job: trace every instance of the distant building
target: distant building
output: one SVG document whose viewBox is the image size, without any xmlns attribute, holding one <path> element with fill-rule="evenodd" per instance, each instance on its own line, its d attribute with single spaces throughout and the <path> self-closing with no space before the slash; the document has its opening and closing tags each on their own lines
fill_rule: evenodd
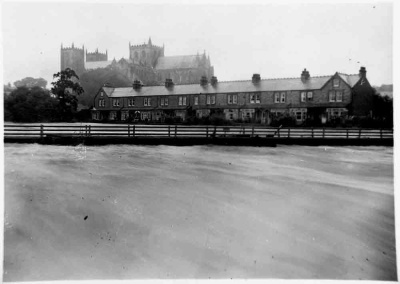
<svg viewBox="0 0 400 284">
<path fill-rule="evenodd" d="M 261 79 L 260 74 L 254 74 L 251 80 L 219 82 L 216 77 L 211 76 L 210 82 L 205 75 L 197 84 L 176 85 L 171 78 L 166 78 L 164 86 L 144 86 L 140 81 L 135 80 L 132 87 L 116 88 L 105 86 L 96 94 L 92 114 L 93 120 L 111 120 L 128 121 L 133 119 L 143 121 L 164 121 L 168 118 L 179 118 L 184 122 L 190 115 L 200 118 L 219 114 L 227 120 L 240 120 L 248 122 L 258 122 L 264 124 L 270 124 L 273 119 L 285 116 L 293 116 L 299 125 L 308 119 L 324 123 L 335 118 L 345 118 L 351 115 L 358 116 L 369 116 L 372 109 L 372 102 L 373 90 L 367 79 L 365 67 L 361 67 L 359 74 L 346 75 L 338 72 L 333 75 L 313 77 L 305 68 L 299 78 L 268 79 Z"/>
<path fill-rule="evenodd" d="M 108 60 L 108 52 L 102 53 L 97 50 L 94 52 L 85 51 L 84 46 L 81 48 L 75 48 L 73 43 L 71 47 L 63 47 L 61 44 L 61 71 L 68 67 L 74 70 L 79 74 L 92 70 L 100 68 L 110 67 L 119 69 L 126 76 L 133 81 L 138 79 L 147 85 L 158 85 L 163 83 L 167 78 L 173 80 L 175 84 L 181 84 L 196 83 L 203 76 L 210 77 L 214 75 L 214 69 L 210 61 L 210 57 L 205 55 L 205 51 L 203 54 L 178 56 L 164 56 L 165 47 L 160 47 L 152 44 L 151 38 L 147 44 L 137 45 L 131 45 L 129 42 L 129 56 L 127 59 L 123 58 L 118 60 Z"/>
</svg>

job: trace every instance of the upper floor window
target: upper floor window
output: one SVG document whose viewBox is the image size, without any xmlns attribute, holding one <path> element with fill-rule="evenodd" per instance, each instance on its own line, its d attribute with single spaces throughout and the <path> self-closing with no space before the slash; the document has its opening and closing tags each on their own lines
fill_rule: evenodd
<svg viewBox="0 0 400 284">
<path fill-rule="evenodd" d="M 306 98 L 307 92 L 301 92 L 301 102 L 306 102 Z"/>
<path fill-rule="evenodd" d="M 178 99 L 178 105 L 182 106 L 180 105 L 186 105 L 186 96 L 179 96 Z"/>
<path fill-rule="evenodd" d="M 100 94 L 101 98 L 102 97 L 104 96 L 104 92 L 101 91 Z"/>
<path fill-rule="evenodd" d="M 194 105 L 198 105 L 199 103 L 199 97 L 198 96 L 194 96 Z"/>
<path fill-rule="evenodd" d="M 134 106 L 135 104 L 135 99 L 134 98 L 130 98 L 129 100 L 128 98 L 128 106 Z"/>
<path fill-rule="evenodd" d="M 279 93 L 275 93 L 274 96 L 274 101 L 275 103 L 279 103 L 280 101 L 280 94 Z"/>
<path fill-rule="evenodd" d="M 335 91 L 331 90 L 330 92 L 329 90 L 329 102 L 342 102 L 343 98 L 343 92 L 341 90 Z"/>
<path fill-rule="evenodd" d="M 237 94 L 228 94 L 227 96 L 228 104 L 237 104 Z"/>
<path fill-rule="evenodd" d="M 215 95 L 207 95 L 206 102 L 208 104 L 215 104 L 216 100 Z"/>
<path fill-rule="evenodd" d="M 113 99 L 113 106 L 116 107 L 120 106 L 120 100 L 118 99 Z"/>
<path fill-rule="evenodd" d="M 150 98 L 146 98 L 148 97 L 144 98 L 144 106 L 151 106 L 151 98 L 149 97 Z"/>
<path fill-rule="evenodd" d="M 309 91 L 308 93 L 307 91 L 307 99 L 308 101 L 312 101 L 313 99 L 313 92 Z"/>
<path fill-rule="evenodd" d="M 280 95 L 280 101 L 281 103 L 285 103 L 286 99 L 286 95 L 285 92 L 282 92 Z"/>
<path fill-rule="evenodd" d="M 100 107 L 104 107 L 105 105 L 105 100 L 104 99 L 100 99 L 98 102 L 98 106 Z"/>
<path fill-rule="evenodd" d="M 339 87 L 340 82 L 339 79 L 333 79 L 333 87 Z"/>
<path fill-rule="evenodd" d="M 160 105 L 163 106 L 168 106 L 168 97 L 162 97 L 160 100 Z"/>
<path fill-rule="evenodd" d="M 256 93 L 257 94 L 250 94 L 250 103 L 260 103 L 260 94 Z"/>
</svg>

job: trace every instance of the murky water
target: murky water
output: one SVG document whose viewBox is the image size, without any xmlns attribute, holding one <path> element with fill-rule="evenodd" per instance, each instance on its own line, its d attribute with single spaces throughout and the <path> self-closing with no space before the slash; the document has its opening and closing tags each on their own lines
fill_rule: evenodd
<svg viewBox="0 0 400 284">
<path fill-rule="evenodd" d="M 188 147 L 153 146 L 127 146 L 77 147 L 5 144 L 5 236 L 4 281 L 69 280 L 84 279 L 201 278 L 367 279 L 376 280 L 397 280 L 394 225 L 393 147 L 315 147 L 281 146 L 273 148 L 206 146 Z"/>
</svg>

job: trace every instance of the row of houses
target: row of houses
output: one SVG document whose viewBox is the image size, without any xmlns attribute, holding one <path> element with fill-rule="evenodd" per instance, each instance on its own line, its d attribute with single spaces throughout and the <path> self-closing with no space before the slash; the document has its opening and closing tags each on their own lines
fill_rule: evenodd
<svg viewBox="0 0 400 284">
<path fill-rule="evenodd" d="M 157 121 L 162 122 L 169 118 L 178 118 L 183 121 L 191 117 L 203 118 L 213 116 L 220 116 L 227 120 L 237 120 L 270 124 L 272 120 L 285 116 L 292 116 L 299 125 L 307 119 L 315 120 L 323 123 L 339 117 L 356 116 L 366 116 L 371 114 L 373 90 L 367 79 L 365 67 L 361 67 L 358 74 L 345 74 L 337 72 L 333 75 L 311 77 L 309 71 L 304 69 L 299 78 L 261 79 L 260 74 L 253 74 L 251 80 L 218 82 L 217 78 L 213 76 L 210 81 L 205 77 L 201 78 L 199 84 L 175 85 L 171 79 L 166 79 L 164 86 L 145 86 L 139 81 L 134 81 L 132 87 L 116 88 L 106 85 L 101 88 L 94 98 L 94 106 L 92 113 L 92 120 L 126 121 L 130 120 L 141 121 Z"/>
</svg>

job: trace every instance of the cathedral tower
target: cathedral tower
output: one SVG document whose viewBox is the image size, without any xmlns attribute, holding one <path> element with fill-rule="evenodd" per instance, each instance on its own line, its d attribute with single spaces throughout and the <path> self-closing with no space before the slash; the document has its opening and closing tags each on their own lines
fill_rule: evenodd
<svg viewBox="0 0 400 284">
<path fill-rule="evenodd" d="M 82 74 L 85 70 L 84 63 L 85 58 L 84 47 L 80 48 L 75 48 L 73 42 L 71 47 L 63 47 L 61 43 L 61 70 L 63 70 L 67 68 L 71 68 L 72 69 L 78 74 Z"/>
<path fill-rule="evenodd" d="M 152 44 L 151 38 L 149 38 L 149 40 L 147 44 L 145 43 L 141 45 L 131 45 L 129 42 L 129 59 L 135 64 L 154 68 L 156 64 L 159 57 L 163 57 L 164 55 L 164 47 L 162 47 L 156 46 Z"/>
<path fill-rule="evenodd" d="M 107 49 L 105 53 L 103 53 L 99 52 L 97 48 L 96 51 L 91 53 L 90 52 L 88 53 L 86 49 L 86 62 L 106 61 L 108 61 L 108 53 Z"/>
</svg>

